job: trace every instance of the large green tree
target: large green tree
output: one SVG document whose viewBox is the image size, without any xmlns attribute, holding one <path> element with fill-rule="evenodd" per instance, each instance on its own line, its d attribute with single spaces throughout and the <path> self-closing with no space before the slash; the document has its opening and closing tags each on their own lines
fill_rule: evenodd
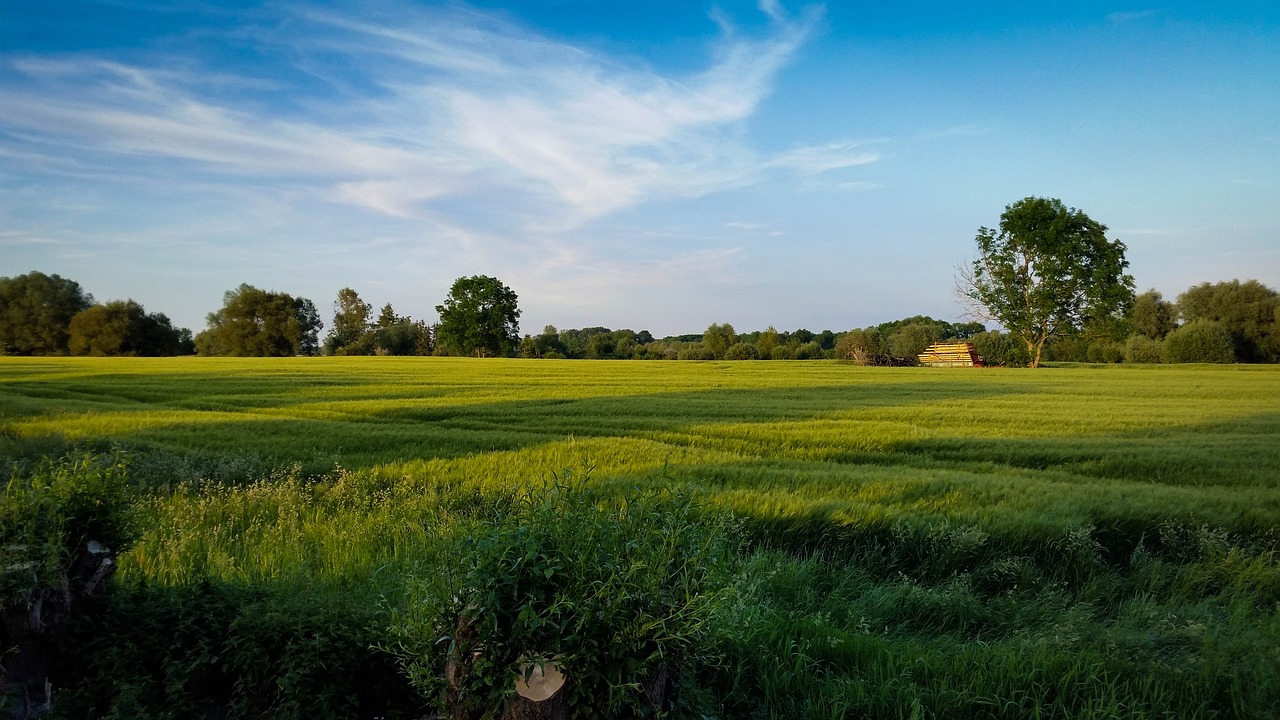
<svg viewBox="0 0 1280 720">
<path fill-rule="evenodd" d="M 1244 362 L 1274 362 L 1280 359 L 1280 293 L 1256 280 L 1241 281 L 1233 280 L 1213 284 L 1205 283 L 1192 287 L 1178 297 L 1177 306 L 1184 321 L 1206 320 L 1218 322 L 1228 331 L 1234 344 L 1237 359 Z"/>
<path fill-rule="evenodd" d="M 357 292 L 350 288 L 344 288 L 339 291 L 335 301 L 333 323 L 324 343 L 325 353 L 331 355 L 356 354 L 371 354 L 367 352 L 350 352 L 370 329 L 372 312 L 372 306 L 360 298 Z"/>
<path fill-rule="evenodd" d="M 306 298 L 295 298 L 289 294 L 263 290 L 243 283 L 237 289 L 225 292 L 223 308 L 207 316 L 208 328 L 196 337 L 197 352 L 202 355 L 257 356 L 279 357 L 316 354 L 319 346 L 317 334 L 322 325 L 314 304 Z"/>
<path fill-rule="evenodd" d="M 78 283 L 55 274 L 49 276 L 36 270 L 24 275 L 0 278 L 0 354 L 31 355 L 61 354 L 67 352 L 72 317 L 93 305 L 93 297 L 82 290 Z"/>
<path fill-rule="evenodd" d="M 737 334 L 731 323 L 711 324 L 702 335 L 702 347 L 709 355 L 716 359 L 723 359 L 728 349 L 737 342 Z"/>
<path fill-rule="evenodd" d="M 1162 294 L 1153 288 L 1135 297 L 1130 314 L 1130 323 L 1133 334 L 1157 340 L 1161 340 L 1176 328 L 1177 309 L 1174 304 L 1164 300 Z"/>
<path fill-rule="evenodd" d="M 435 307 L 441 318 L 436 333 L 436 347 L 452 353 L 479 357 L 508 355 L 517 347 L 519 340 L 519 314 L 517 294 L 496 278 L 481 275 L 456 279 L 444 303 Z"/>
<path fill-rule="evenodd" d="M 1046 341 L 1080 331 L 1086 324 L 1106 322 L 1127 312 L 1133 301 L 1133 278 L 1124 272 L 1128 266 L 1123 242 L 1106 239 L 1106 227 L 1056 199 L 1029 197 L 1007 206 L 1000 219 L 999 230 L 981 227 L 976 237 L 980 257 L 959 273 L 958 290 L 971 302 L 974 312 L 984 319 L 999 322 L 1026 345 L 1032 368 L 1039 365 Z"/>
<path fill-rule="evenodd" d="M 183 352 L 183 330 L 174 328 L 168 317 L 162 313 L 147 313 L 141 305 L 130 299 L 95 305 L 75 315 L 69 325 L 69 351 L 74 355 L 109 356 L 172 356 Z"/>
</svg>

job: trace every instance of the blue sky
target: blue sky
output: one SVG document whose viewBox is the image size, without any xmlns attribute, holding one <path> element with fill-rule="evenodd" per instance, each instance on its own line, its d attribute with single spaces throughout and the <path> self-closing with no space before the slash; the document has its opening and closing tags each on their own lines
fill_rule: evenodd
<svg viewBox="0 0 1280 720">
<path fill-rule="evenodd" d="M 354 287 L 366 300 L 430 322 L 455 277 L 484 273 L 501 279 L 521 297 L 522 331 L 600 325 L 678 335 L 727 321 L 739 329 L 847 329 L 918 314 L 958 320 L 964 311 L 952 293 L 955 267 L 971 259 L 978 226 L 995 226 L 1005 205 L 1030 195 L 1056 197 L 1105 224 L 1126 246 L 1136 284 L 1174 296 L 1197 282 L 1252 278 L 1280 287 L 1280 4 L 1273 2 L 1169 3 L 800 3 L 613 0 L 512 3 L 166 2 L 0 0 L 0 277 L 38 270 L 75 279 L 99 300 L 132 298 L 198 332 L 225 292 L 243 282 L 311 298 L 328 323 L 338 289 Z"/>
</svg>

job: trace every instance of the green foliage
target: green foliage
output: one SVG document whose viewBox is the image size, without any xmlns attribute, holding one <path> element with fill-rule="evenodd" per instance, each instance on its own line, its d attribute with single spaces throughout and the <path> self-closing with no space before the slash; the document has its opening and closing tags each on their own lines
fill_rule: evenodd
<svg viewBox="0 0 1280 720">
<path fill-rule="evenodd" d="M 724 360 L 753 360 L 760 359 L 759 353 L 755 345 L 747 342 L 741 342 L 733 344 L 725 351 Z"/>
<path fill-rule="evenodd" d="M 63 588 L 73 560 L 89 540 L 97 541 L 114 550 L 119 549 L 131 539 L 131 508 L 133 497 L 126 473 L 126 457 L 116 452 L 103 455 L 87 452 L 54 459 L 45 459 L 32 469 L 24 469 L 16 464 L 3 469 L 4 492 L 0 499 L 0 609 L 24 602 L 37 591 Z"/>
<path fill-rule="evenodd" d="M 836 344 L 836 354 L 838 358 L 853 361 L 860 365 L 868 365 L 873 356 L 888 354 L 888 344 L 877 328 L 853 329 L 844 334 Z"/>
<path fill-rule="evenodd" d="M 722 324 L 713 324 L 707 328 L 702 337 L 702 348 L 711 359 L 723 359 L 729 348 L 737 342 L 737 334 L 732 325 L 728 323 Z"/>
<path fill-rule="evenodd" d="M 361 299 L 356 291 L 350 288 L 344 288 L 339 291 L 334 304 L 334 315 L 331 329 L 324 342 L 325 354 L 332 355 L 355 354 L 371 354 L 362 352 L 347 352 L 348 348 L 357 344 L 371 328 L 372 306 Z"/>
<path fill-rule="evenodd" d="M 1185 321 L 1206 320 L 1218 322 L 1229 332 L 1234 345 L 1236 358 L 1242 362 L 1280 362 L 1280 293 L 1255 280 L 1241 281 L 1233 280 L 1214 284 L 1205 283 L 1191 288 L 1178 297 L 1178 309 Z"/>
<path fill-rule="evenodd" d="M 456 279 L 443 305 L 435 306 L 440 318 L 435 340 L 440 348 L 454 354 L 478 357 L 508 355 L 518 346 L 519 335 L 517 294 L 494 277 L 478 275 Z"/>
<path fill-rule="evenodd" d="M 558 487 L 493 505 L 493 514 L 444 538 L 435 562 L 420 567 L 403 607 L 392 619 L 395 649 L 414 685 L 427 697 L 439 700 L 442 712 L 449 697 L 475 716 L 491 717 L 510 697 L 521 664 L 554 661 L 564 671 L 570 717 L 654 716 L 664 708 L 655 705 L 654 685 L 708 664 L 705 625 L 719 603 L 734 548 L 723 522 L 706 521 L 686 496 L 631 496 L 619 501 L 598 501 L 575 489 Z"/>
<path fill-rule="evenodd" d="M 1130 314 L 1130 320 L 1134 334 L 1157 340 L 1161 340 L 1176 327 L 1178 310 L 1174 304 L 1164 300 L 1162 295 L 1153 288 L 1135 297 Z"/>
<path fill-rule="evenodd" d="M 609 333 L 601 332 L 590 337 L 588 341 L 586 350 L 585 357 L 589 359 L 602 359 L 611 357 L 615 351 L 617 343 L 613 335 Z"/>
<path fill-rule="evenodd" d="M 1116 343 L 1103 341 L 1089 343 L 1086 353 L 1086 358 L 1089 363 L 1120 363 L 1123 359 L 1123 351 L 1120 345 Z"/>
<path fill-rule="evenodd" d="M 987 366 L 1024 367 L 1029 363 L 1029 357 L 1024 343 L 1012 335 L 993 330 L 979 333 L 971 337 L 970 341 Z"/>
<path fill-rule="evenodd" d="M 1134 335 L 1127 339 L 1122 349 L 1123 361 L 1130 364 L 1152 364 L 1162 362 L 1163 358 L 1162 348 L 1163 344 L 1160 340 L 1140 335 Z"/>
<path fill-rule="evenodd" d="M 78 283 L 58 276 L 33 271 L 24 275 L 0 278 L 0 354 L 29 355 L 48 355 L 66 353 L 70 334 L 69 326 L 74 315 L 92 306 L 93 298 L 82 290 Z"/>
<path fill-rule="evenodd" d="M 54 675 L 57 693 L 55 718 L 138 719 L 177 720 L 195 717 L 273 720 L 323 718 L 421 718 L 421 700 L 398 671 L 393 657 L 372 647 L 383 639 L 386 617 L 377 597 L 364 587 L 289 586 L 259 587 L 205 582 L 175 587 L 123 584 L 85 609 L 63 639 Z"/>
<path fill-rule="evenodd" d="M 774 359 L 774 350 L 782 346 L 779 334 L 771 324 L 765 331 L 761 332 L 755 343 L 757 354 L 760 359 Z"/>
<path fill-rule="evenodd" d="M 317 334 L 322 325 L 317 312 L 310 300 L 272 291 L 265 291 L 243 283 L 236 289 L 225 292 L 223 308 L 207 316 L 208 328 L 195 337 L 198 354 L 206 356 L 279 357 L 316 354 L 319 348 Z"/>
<path fill-rule="evenodd" d="M 799 360 L 809 360 L 820 359 L 824 357 L 824 352 L 820 344 L 816 341 L 810 341 L 800 345 L 795 348 L 794 359 Z"/>
<path fill-rule="evenodd" d="M 932 344 L 942 339 L 943 332 L 937 325 L 918 323 L 911 323 L 897 327 L 888 338 L 889 350 L 894 357 L 914 359 Z"/>
<path fill-rule="evenodd" d="M 68 349 L 72 355 L 111 356 L 172 356 L 184 353 L 182 331 L 173 327 L 168 317 L 161 313 L 146 313 L 142 306 L 130 299 L 92 306 L 74 316 L 70 323 Z"/>
<path fill-rule="evenodd" d="M 1066 208 L 1059 200 L 1029 197 L 1007 206 L 1001 217 L 999 231 L 982 227 L 976 237 L 980 258 L 958 279 L 961 291 L 985 317 L 999 322 L 1027 345 L 1031 368 L 1039 365 L 1046 341 L 1081 329 L 1084 325 L 1125 314 L 1133 301 L 1133 279 L 1125 273 L 1124 243 L 1106 239 L 1106 227 L 1073 208 Z"/>
<path fill-rule="evenodd" d="M 1215 321 L 1202 319 L 1192 321 L 1173 331 L 1164 339 L 1162 350 L 1162 360 L 1167 363 L 1231 363 L 1236 361 L 1235 347 L 1230 333 L 1225 326 Z"/>
<path fill-rule="evenodd" d="M 794 351 L 790 346 L 784 345 L 780 345 L 772 349 L 770 359 L 775 360 L 790 360 L 795 359 Z"/>
<path fill-rule="evenodd" d="M 462 358 L 162 359 L 151 361 L 5 358 L 0 360 L 0 456 L 16 477 L 36 474 L 38 455 L 61 452 L 49 432 L 92 445 L 128 441 L 129 534 L 114 591 L 75 620 L 53 682 L 65 717 L 421 717 L 427 714 L 388 653 L 392 609 L 405 616 L 441 567 L 451 568 L 456 587 L 479 566 L 462 560 L 487 538 L 486 557 L 519 561 L 527 597 L 538 597 L 537 571 L 558 563 L 626 567 L 649 550 L 608 551 L 615 514 L 648 502 L 656 512 L 690 501 L 689 529 L 732 541 L 698 507 L 735 513 L 752 543 L 690 651 L 715 662 L 684 661 L 673 717 L 894 717 L 916 708 L 921 717 L 1266 717 L 1277 704 L 1280 492 L 1277 488 L 1280 374 L 1275 367 L 1168 366 L 954 372 L 823 363 L 489 363 Z M 532 521 L 543 494 L 521 494 L 557 467 L 592 466 L 591 476 Z M 537 563 L 503 549 L 541 547 Z M 604 541 L 584 541 L 598 517 Z M 636 687 L 613 691 L 644 702 Z M 655 523 L 650 512 L 626 523 Z"/>
</svg>

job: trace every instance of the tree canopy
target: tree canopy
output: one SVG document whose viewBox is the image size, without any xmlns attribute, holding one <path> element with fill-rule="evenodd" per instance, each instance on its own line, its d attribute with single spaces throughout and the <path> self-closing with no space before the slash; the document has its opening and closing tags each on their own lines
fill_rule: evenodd
<svg viewBox="0 0 1280 720">
<path fill-rule="evenodd" d="M 517 294 L 496 278 L 480 275 L 458 278 L 452 286 L 449 295 L 441 305 L 435 306 L 440 318 L 436 336 L 437 346 L 455 354 L 479 357 L 508 355 L 516 348 L 519 341 L 519 314 Z"/>
<path fill-rule="evenodd" d="M 1157 340 L 1161 340 L 1176 328 L 1177 308 L 1171 303 L 1164 300 L 1162 294 L 1153 288 L 1135 297 L 1130 314 L 1131 328 L 1134 334 Z"/>
<path fill-rule="evenodd" d="M 296 298 L 286 293 L 262 290 L 247 284 L 241 284 L 238 288 L 225 292 L 223 308 L 207 316 L 208 328 L 195 338 L 199 355 L 248 356 L 279 357 L 316 354 L 319 347 L 317 334 L 322 325 L 314 304 L 306 298 Z"/>
<path fill-rule="evenodd" d="M 1213 284 L 1205 283 L 1192 287 L 1178 297 L 1177 306 L 1184 321 L 1208 320 L 1220 323 L 1230 335 L 1234 345 L 1237 359 L 1246 362 L 1272 362 L 1280 360 L 1280 294 L 1256 280 L 1241 281 L 1233 280 Z"/>
<path fill-rule="evenodd" d="M 998 322 L 1027 345 L 1031 368 L 1039 365 L 1045 343 L 1053 338 L 1077 332 L 1087 323 L 1103 323 L 1127 313 L 1133 301 L 1133 278 L 1124 272 L 1128 266 L 1123 242 L 1106 239 L 1106 227 L 1056 199 L 1029 197 L 1006 207 L 997 230 L 981 227 L 976 237 L 980 257 L 961 272 L 957 288 L 972 304 L 975 315 Z"/>
<path fill-rule="evenodd" d="M 737 342 L 737 334 L 731 323 L 711 324 L 702 336 L 702 345 L 705 351 L 715 359 L 723 359 L 728 349 Z"/>
<path fill-rule="evenodd" d="M 49 276 L 36 270 L 24 275 L 0 278 L 0 354 L 35 355 L 59 354 L 67 352 L 72 317 L 94 304 L 92 296 L 84 292 L 78 283 L 55 274 Z"/>
<path fill-rule="evenodd" d="M 350 288 L 343 288 L 338 293 L 334 306 L 333 324 L 324 342 L 325 353 L 331 355 L 354 354 L 367 354 L 359 352 L 349 353 L 346 351 L 353 346 L 369 331 L 371 323 L 372 306 L 361 299 L 356 291 Z"/>
<path fill-rule="evenodd" d="M 162 313 L 146 313 L 141 305 L 130 299 L 95 305 L 75 315 L 69 325 L 69 351 L 74 355 L 109 356 L 177 356 L 190 348 L 183 347 L 189 339 L 189 331 L 174 328 L 167 316 Z"/>
</svg>

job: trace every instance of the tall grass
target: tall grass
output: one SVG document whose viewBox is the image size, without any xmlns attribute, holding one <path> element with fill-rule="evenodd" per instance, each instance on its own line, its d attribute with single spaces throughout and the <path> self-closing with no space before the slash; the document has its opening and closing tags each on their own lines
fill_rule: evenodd
<svg viewBox="0 0 1280 720">
<path fill-rule="evenodd" d="M 95 454 L 126 444 L 132 544 L 120 560 L 119 602 L 157 614 L 157 634 L 184 623 L 171 609 L 203 607 L 199 587 L 217 606 L 206 632 L 240 638 L 239 651 L 203 645 L 223 683 L 221 712 L 256 718 L 250 705 L 303 716 L 284 686 L 320 682 L 324 672 L 286 658 L 294 634 L 319 632 L 290 614 L 314 607 L 351 663 L 376 668 L 394 614 L 414 599 L 415 578 L 439 562 L 440 537 L 461 537 L 501 499 L 575 476 L 579 492 L 604 507 L 638 494 L 678 493 L 703 507 L 735 513 L 748 544 L 730 594 L 720 598 L 702 643 L 720 661 L 688 675 L 681 713 L 693 717 L 1265 717 L 1280 704 L 1280 486 L 1280 372 L 1268 367 L 1058 367 L 1041 371 L 860 368 L 833 363 L 614 363 L 440 359 L 114 360 L 0 358 L 0 445 L 14 474 L 37 468 L 56 437 Z M 186 686 L 175 673 L 206 656 L 173 649 L 165 666 L 125 684 L 139 693 Z M 413 716 L 401 688 L 379 690 L 379 712 Z M 232 629 L 254 626 L 275 659 L 250 661 L 252 640 Z M 65 707 L 86 708 L 86 692 L 73 691 Z M 143 707 L 119 695 L 111 712 Z M 96 679 L 106 664 L 74 670 Z M 279 613 L 280 634 L 260 624 Z"/>
</svg>

